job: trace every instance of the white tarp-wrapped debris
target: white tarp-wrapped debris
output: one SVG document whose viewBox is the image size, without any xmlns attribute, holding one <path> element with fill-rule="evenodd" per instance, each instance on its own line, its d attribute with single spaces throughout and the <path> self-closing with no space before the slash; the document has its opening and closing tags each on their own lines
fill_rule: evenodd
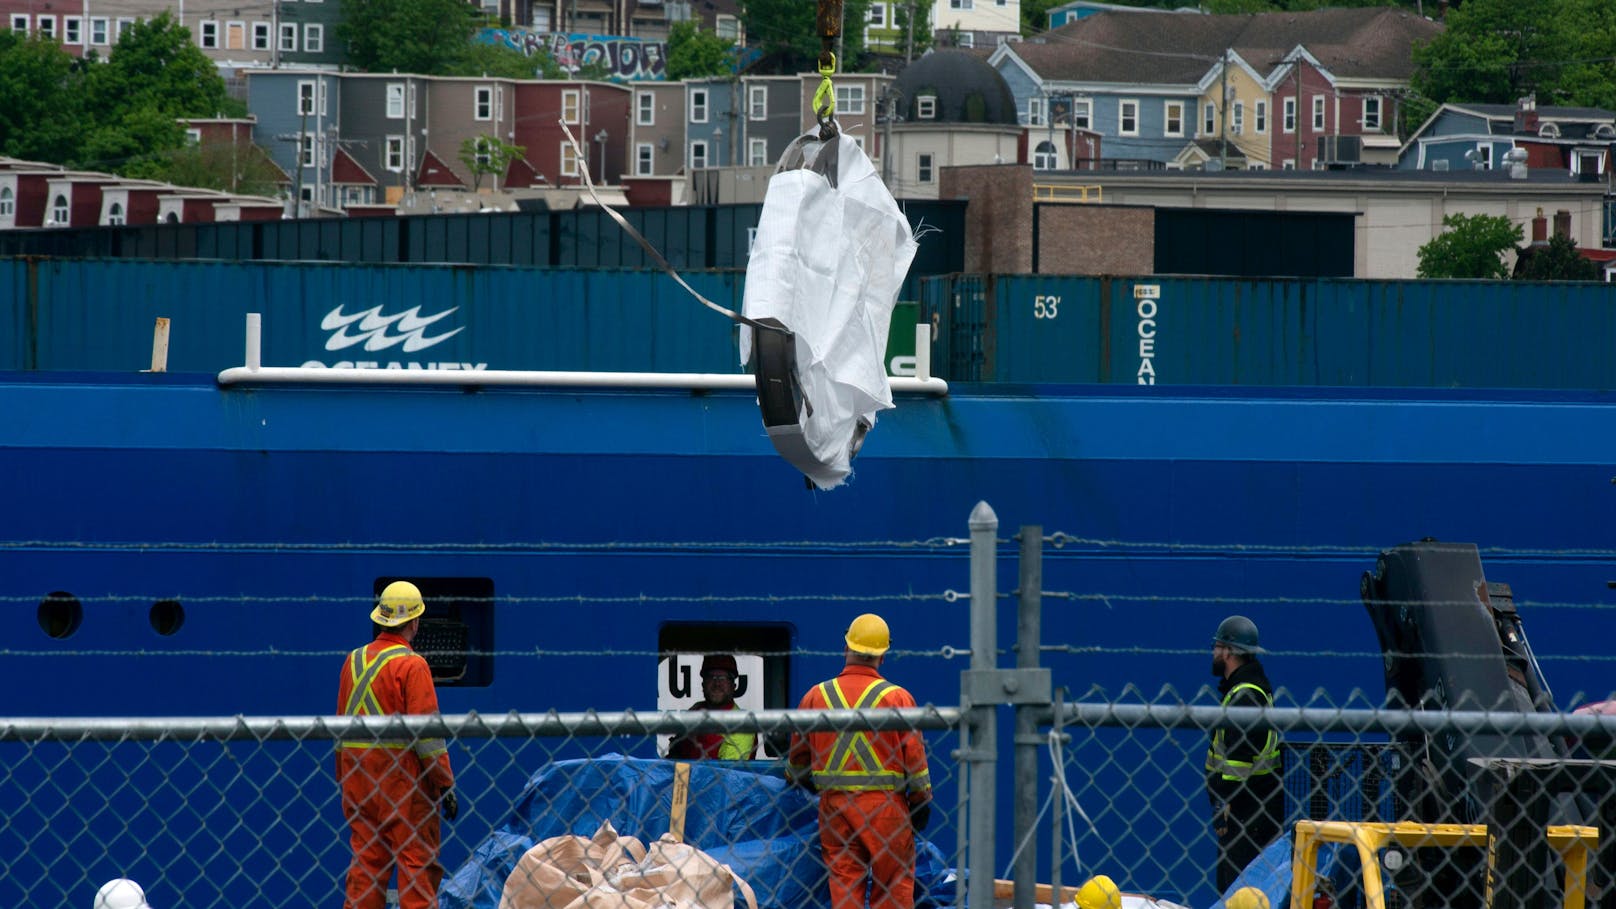
<svg viewBox="0 0 1616 909">
<path fill-rule="evenodd" d="M 743 313 L 753 320 L 775 319 L 794 335 L 796 392 L 800 397 L 796 425 L 768 426 L 777 449 L 822 490 L 840 485 L 851 472 L 850 461 L 879 411 L 893 406 L 884 363 L 890 320 L 896 298 L 917 248 L 907 220 L 866 155 L 849 136 L 839 134 L 831 144 L 805 138 L 797 143 L 806 159 L 805 167 L 780 170 L 770 181 L 747 269 Z M 755 330 L 742 326 L 740 351 L 743 363 L 752 360 Z M 834 183 L 811 166 L 819 159 L 819 170 L 835 173 Z"/>
</svg>

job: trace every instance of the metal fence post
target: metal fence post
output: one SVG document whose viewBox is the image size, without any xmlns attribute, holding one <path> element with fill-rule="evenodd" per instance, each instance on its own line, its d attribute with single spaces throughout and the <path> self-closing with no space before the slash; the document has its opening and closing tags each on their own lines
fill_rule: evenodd
<svg viewBox="0 0 1616 909">
<path fill-rule="evenodd" d="M 1013 904 L 1016 909 L 1032 909 L 1036 902 L 1037 841 L 1034 830 L 1038 809 L 1038 747 L 1041 742 L 1034 718 L 1035 706 L 1023 703 L 1015 707 L 1014 748 L 1013 841 L 1018 849 L 1013 874 Z M 1020 532 L 1020 553 L 1018 573 L 1018 608 L 1017 669 L 1038 669 L 1041 657 L 1042 525 L 1022 525 Z M 1057 892 L 1053 904 L 1060 904 Z"/>
<path fill-rule="evenodd" d="M 965 756 L 968 773 L 969 819 L 967 906 L 971 909 L 991 909 L 994 903 L 995 772 L 997 739 L 994 704 L 971 704 L 969 712 L 970 739 Z M 971 667 L 973 671 L 994 670 L 997 661 L 996 616 L 997 597 L 995 556 L 998 521 L 995 511 L 984 501 L 979 501 L 969 517 L 971 544 L 970 578 L 971 590 L 970 624 L 971 636 Z"/>
</svg>

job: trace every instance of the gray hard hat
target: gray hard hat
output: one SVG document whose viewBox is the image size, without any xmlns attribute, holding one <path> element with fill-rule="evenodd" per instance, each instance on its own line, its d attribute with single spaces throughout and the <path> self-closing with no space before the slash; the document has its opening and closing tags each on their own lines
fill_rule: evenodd
<svg viewBox="0 0 1616 909">
<path fill-rule="evenodd" d="M 1237 654 L 1260 654 L 1265 652 L 1259 645 L 1258 629 L 1250 619 L 1240 615 L 1233 615 L 1224 619 L 1218 626 L 1213 639 L 1213 644 L 1222 644 Z"/>
</svg>

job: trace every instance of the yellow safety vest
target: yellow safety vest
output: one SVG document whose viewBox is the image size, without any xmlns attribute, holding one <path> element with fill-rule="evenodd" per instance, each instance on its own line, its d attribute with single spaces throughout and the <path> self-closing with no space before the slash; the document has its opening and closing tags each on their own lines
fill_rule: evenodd
<svg viewBox="0 0 1616 909">
<path fill-rule="evenodd" d="M 409 647 L 397 645 L 379 650 L 374 656 L 367 659 L 365 647 L 354 650 L 349 657 L 348 667 L 352 683 L 348 697 L 344 705 L 344 716 L 380 716 L 385 715 L 371 687 L 384 666 L 396 659 L 413 653 Z M 447 751 L 446 742 L 441 739 L 423 739 L 419 741 L 390 739 L 378 739 L 371 741 L 342 741 L 340 747 L 346 749 L 364 749 L 379 748 L 395 750 L 412 749 L 424 763 Z"/>
<path fill-rule="evenodd" d="M 1243 780 L 1257 775 L 1274 773 L 1280 766 L 1279 734 L 1272 730 L 1268 731 L 1264 746 L 1253 762 L 1229 760 L 1225 748 L 1225 729 L 1217 729 L 1212 736 L 1205 767 L 1207 772 L 1220 774 L 1223 780 Z M 1226 708 L 1235 694 L 1245 689 L 1256 691 L 1265 702 L 1265 706 L 1273 706 L 1272 697 L 1259 686 L 1248 682 L 1237 685 L 1226 694 L 1221 704 Z"/>
<path fill-rule="evenodd" d="M 903 771 L 888 769 L 877 759 L 869 731 L 847 731 L 837 734 L 824 768 L 812 771 L 812 779 L 819 790 L 861 791 L 878 790 L 895 790 L 904 788 L 905 778 Z M 878 707 L 883 698 L 898 687 L 884 680 L 878 679 L 866 687 L 856 703 L 849 704 L 836 678 L 819 684 L 821 695 L 830 709 L 861 709 Z M 854 769 L 850 766 L 856 756 L 860 769 Z"/>
</svg>

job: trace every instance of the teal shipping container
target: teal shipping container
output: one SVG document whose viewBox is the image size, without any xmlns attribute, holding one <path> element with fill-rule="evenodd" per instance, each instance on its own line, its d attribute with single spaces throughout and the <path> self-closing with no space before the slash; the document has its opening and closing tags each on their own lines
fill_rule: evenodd
<svg viewBox="0 0 1616 909">
<path fill-rule="evenodd" d="M 1599 283 L 1487 281 L 1374 281 L 1343 279 L 1279 279 L 950 275 L 922 281 L 923 317 L 937 326 L 933 372 L 947 379 L 1013 383 L 1066 383 L 1291 386 L 1613 389 L 1616 377 L 1616 287 Z"/>
</svg>

